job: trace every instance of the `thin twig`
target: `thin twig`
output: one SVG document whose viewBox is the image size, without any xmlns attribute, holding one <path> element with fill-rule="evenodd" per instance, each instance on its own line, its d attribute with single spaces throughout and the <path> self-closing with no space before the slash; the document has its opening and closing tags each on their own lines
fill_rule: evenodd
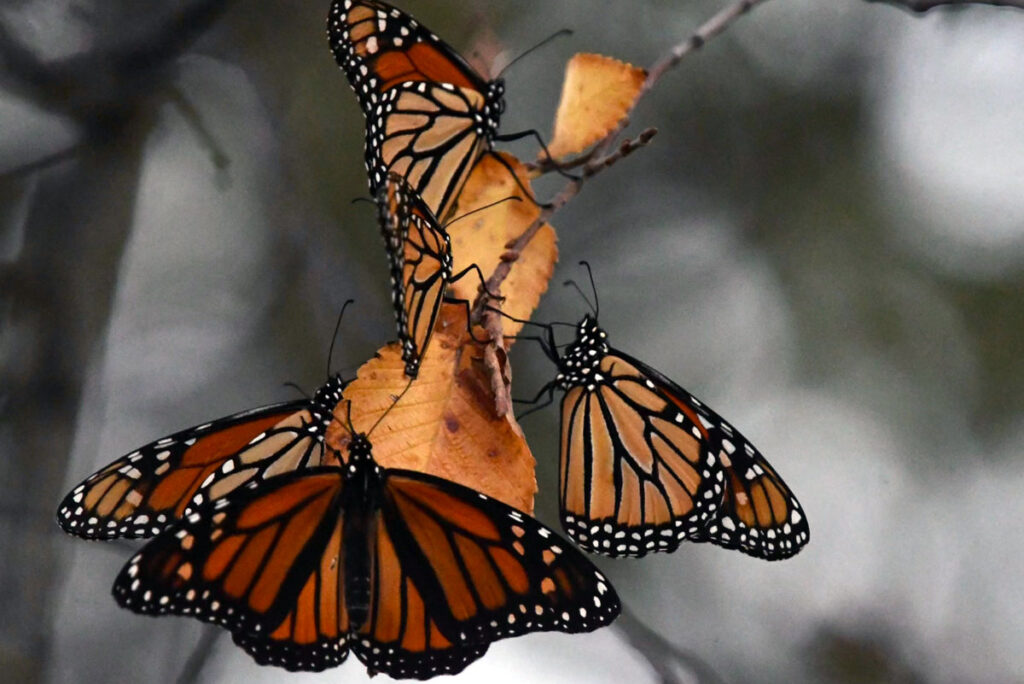
<svg viewBox="0 0 1024 684">
<path fill-rule="evenodd" d="M 196 684 L 199 680 L 201 673 L 212 656 L 216 644 L 223 633 L 221 629 L 205 628 L 200 636 L 199 640 L 189 655 L 176 680 L 176 684 Z"/>
<path fill-rule="evenodd" d="M 685 681 L 680 675 L 680 670 L 684 668 L 691 676 L 688 681 L 695 681 L 701 684 L 721 684 L 725 681 L 710 665 L 692 652 L 681 648 L 667 640 L 632 613 L 627 607 L 623 605 L 621 613 L 613 628 L 622 633 L 631 646 L 645 657 L 657 674 L 662 684 L 681 684 Z"/>
<path fill-rule="evenodd" d="M 587 180 L 651 141 L 656 129 L 647 129 L 634 139 L 629 139 L 617 145 L 620 136 L 629 123 L 629 116 L 641 98 L 651 90 L 663 76 L 689 54 L 699 49 L 708 41 L 726 30 L 735 20 L 766 0 L 738 0 L 713 16 L 684 41 L 678 44 L 650 67 L 630 110 L 616 126 L 584 156 L 570 162 L 574 168 L 578 166 L 581 170 L 578 178 L 569 181 L 540 213 L 537 218 L 521 235 L 506 244 L 507 250 L 486 283 L 486 291 L 500 293 L 501 286 L 511 271 L 512 266 L 535 235 L 551 216 L 567 204 L 578 194 Z M 501 316 L 487 307 L 488 299 L 486 293 L 481 293 L 474 305 L 472 320 L 482 325 L 491 336 L 491 345 L 497 347 L 503 345 L 503 332 Z M 509 405 L 507 391 L 499 394 L 496 401 L 498 414 L 504 416 L 503 408 Z M 493 386 L 499 386 L 500 368 L 489 367 Z"/>
<path fill-rule="evenodd" d="M 1024 0 L 866 0 L 869 2 L 889 4 L 897 6 L 915 13 L 924 13 L 936 8 L 946 6 L 985 5 L 996 7 L 1009 7 L 1019 9 L 1024 9 Z"/>
</svg>

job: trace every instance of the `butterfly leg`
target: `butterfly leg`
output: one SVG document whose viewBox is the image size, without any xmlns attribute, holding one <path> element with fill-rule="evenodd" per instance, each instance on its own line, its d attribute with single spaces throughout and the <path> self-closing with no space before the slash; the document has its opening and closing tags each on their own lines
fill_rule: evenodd
<svg viewBox="0 0 1024 684">
<path fill-rule="evenodd" d="M 472 326 L 470 322 L 472 312 L 469 300 L 465 299 L 449 297 L 446 296 L 443 300 L 446 303 L 464 306 L 467 319 L 467 331 L 472 339 L 479 344 L 489 344 L 492 340 L 488 337 L 482 339 L 476 337 L 473 333 Z"/>
<path fill-rule="evenodd" d="M 529 400 L 513 399 L 513 403 L 524 404 L 531 405 L 533 407 L 523 413 L 516 416 L 517 421 L 522 419 L 529 415 L 546 407 L 554 402 L 554 391 L 556 386 L 554 382 L 550 382 L 541 389 L 533 399 Z M 540 398 L 546 394 L 546 397 L 542 402 Z"/>
<path fill-rule="evenodd" d="M 509 142 L 532 136 L 537 142 L 543 151 L 546 157 L 548 162 L 552 164 L 552 169 L 560 175 L 568 179 L 576 181 L 581 180 L 581 177 L 566 171 L 560 167 L 557 161 L 553 158 L 539 132 L 533 129 L 522 132 L 504 135 L 499 135 L 494 138 L 496 141 Z"/>
<path fill-rule="evenodd" d="M 482 271 L 478 265 L 474 263 L 456 274 L 452 275 L 448 282 L 450 284 L 460 279 L 472 271 L 476 272 L 480 279 L 481 285 L 481 289 L 487 294 L 489 298 L 499 301 L 503 301 L 505 297 L 491 292 L 486 286 L 486 279 Z"/>
<path fill-rule="evenodd" d="M 514 180 L 526 197 L 538 207 L 543 210 L 549 210 L 553 208 L 553 204 L 538 202 L 530 189 L 526 188 L 515 172 L 511 165 L 500 155 L 493 150 L 489 150 L 485 153 L 491 156 L 507 169 Z"/>
</svg>

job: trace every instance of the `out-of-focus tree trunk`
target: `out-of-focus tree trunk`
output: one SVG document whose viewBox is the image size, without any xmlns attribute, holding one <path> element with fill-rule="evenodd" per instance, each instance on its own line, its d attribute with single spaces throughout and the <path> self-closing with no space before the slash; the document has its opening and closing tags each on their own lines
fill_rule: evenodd
<svg viewBox="0 0 1024 684">
<path fill-rule="evenodd" d="M 4 620 L 0 621 L 0 662 L 6 681 L 38 682 L 46 660 L 52 586 L 57 576 L 52 530 L 54 502 L 59 500 L 84 385 L 91 360 L 98 356 L 107 328 L 123 250 L 131 229 L 143 150 L 160 92 L 178 56 L 205 30 L 227 4 L 225 0 L 191 0 L 147 11 L 148 21 L 127 21 L 108 3 L 69 3 L 61 21 L 45 23 L 48 35 L 30 35 L 34 16 L 49 9 L 41 3 L 26 3 L 0 18 L 0 86 L 45 109 L 77 123 L 82 136 L 76 146 L 0 175 L 0 189 L 5 197 L 19 197 L 22 208 L 3 228 L 15 246 L 0 267 L 0 327 L 3 331 L 4 352 L 0 375 L 0 445 L 0 498 L 4 503 L 0 525 L 4 542 L 0 570 L 0 605 L 4 605 Z M 96 21 L 83 51 L 69 56 L 52 56 L 65 48 L 64 41 L 87 21 Z"/>
</svg>

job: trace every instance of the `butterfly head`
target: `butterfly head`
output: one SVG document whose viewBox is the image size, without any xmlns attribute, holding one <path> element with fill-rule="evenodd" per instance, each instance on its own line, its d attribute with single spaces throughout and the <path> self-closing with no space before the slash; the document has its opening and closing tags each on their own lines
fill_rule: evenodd
<svg viewBox="0 0 1024 684">
<path fill-rule="evenodd" d="M 368 467 L 376 473 L 381 471 L 380 467 L 373 458 L 371 443 L 365 433 L 357 433 L 352 438 L 348 446 L 348 455 L 347 462 L 349 472 L 354 473 L 360 470 L 364 470 Z"/>
<path fill-rule="evenodd" d="M 607 334 L 599 326 L 595 316 L 587 313 L 577 326 L 577 337 L 567 348 L 559 361 L 560 371 L 556 379 L 565 388 L 589 382 L 604 357 L 610 351 L 606 340 Z"/>
</svg>

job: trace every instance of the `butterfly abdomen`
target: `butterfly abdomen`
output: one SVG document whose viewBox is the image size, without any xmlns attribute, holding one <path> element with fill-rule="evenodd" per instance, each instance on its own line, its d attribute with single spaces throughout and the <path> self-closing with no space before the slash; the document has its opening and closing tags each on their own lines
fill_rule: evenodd
<svg viewBox="0 0 1024 684">
<path fill-rule="evenodd" d="M 371 601 L 372 554 L 376 551 L 370 548 L 370 540 L 375 538 L 375 526 L 383 494 L 383 482 L 380 468 L 372 459 L 371 447 L 364 435 L 357 435 L 350 445 L 348 464 L 345 470 L 346 482 L 344 492 L 343 519 L 345 600 L 349 614 L 350 624 L 356 629 L 366 623 L 369 614 Z"/>
<path fill-rule="evenodd" d="M 369 540 L 369 527 L 372 517 L 355 505 L 344 512 L 343 531 L 344 546 L 345 600 L 349 615 L 350 623 L 354 627 L 362 626 L 366 621 L 369 613 L 371 595 L 370 580 L 371 576 Z"/>
</svg>

